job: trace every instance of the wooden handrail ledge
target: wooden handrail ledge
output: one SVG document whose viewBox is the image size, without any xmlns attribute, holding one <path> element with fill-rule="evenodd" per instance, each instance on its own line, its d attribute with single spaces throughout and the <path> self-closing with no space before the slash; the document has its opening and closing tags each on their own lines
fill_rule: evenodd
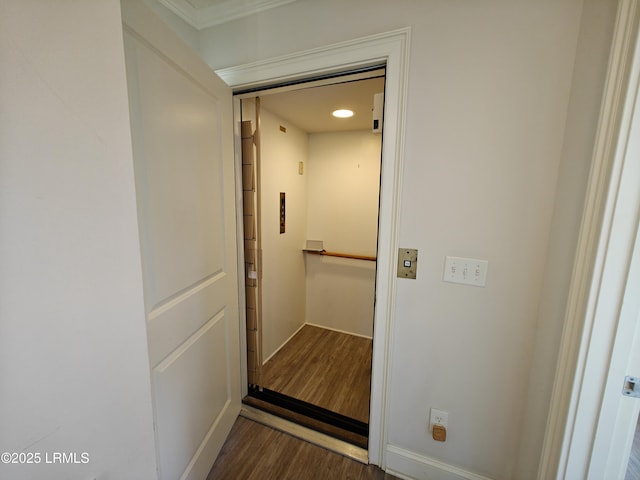
<svg viewBox="0 0 640 480">
<path fill-rule="evenodd" d="M 323 250 L 312 250 L 303 249 L 303 251 L 311 254 L 329 256 L 361 260 L 372 261 L 377 261 L 377 256 L 370 256 L 354 254 L 345 253 L 331 252 Z"/>
</svg>

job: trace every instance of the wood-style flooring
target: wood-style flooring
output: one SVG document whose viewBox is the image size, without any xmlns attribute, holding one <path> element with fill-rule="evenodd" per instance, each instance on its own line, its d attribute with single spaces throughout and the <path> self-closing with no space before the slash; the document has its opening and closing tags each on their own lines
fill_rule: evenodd
<svg viewBox="0 0 640 480">
<path fill-rule="evenodd" d="M 640 480 L 640 418 L 638 418 L 634 440 L 625 478 L 625 480 Z"/>
<path fill-rule="evenodd" d="M 238 417 L 213 467 L 206 480 L 316 480 L 338 479 L 361 480 L 392 480 L 397 478 L 372 465 L 364 465 L 356 461 L 242 417 Z"/>
<path fill-rule="evenodd" d="M 278 392 L 363 422 L 368 424 L 371 374 L 372 340 L 309 325 L 305 325 L 298 333 L 267 362 L 263 368 L 263 384 L 265 388 Z"/>
</svg>

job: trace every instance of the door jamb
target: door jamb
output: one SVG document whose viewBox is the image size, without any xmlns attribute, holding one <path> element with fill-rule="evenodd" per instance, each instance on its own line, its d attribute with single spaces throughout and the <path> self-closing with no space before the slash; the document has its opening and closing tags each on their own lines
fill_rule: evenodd
<svg viewBox="0 0 640 480">
<path fill-rule="evenodd" d="M 614 342 L 618 326 L 617 320 L 622 306 L 623 296 L 635 233 L 633 223 L 637 218 L 627 218 L 627 227 L 619 227 L 620 212 L 640 206 L 620 189 L 625 181 L 622 168 L 633 161 L 626 157 L 633 109 L 638 109 L 633 97 L 638 90 L 640 57 L 637 46 L 640 12 L 640 0 L 620 0 L 599 123 L 572 280 L 543 447 L 537 479 L 586 478 L 595 462 L 600 462 L 593 447 L 599 438 L 598 423 L 607 384 L 607 371 L 614 359 Z M 618 248 L 625 243 L 627 248 Z"/>
<path fill-rule="evenodd" d="M 369 462 L 385 468 L 386 456 L 389 379 L 396 291 L 395 259 L 398 247 L 400 205 L 401 201 L 404 148 L 404 131 L 409 63 L 410 27 L 288 55 L 223 69 L 215 71 L 225 82 L 235 90 L 257 87 L 347 70 L 384 62 L 386 66 L 386 75 L 380 195 L 378 257 L 376 280 L 376 295 L 372 368 L 371 399 L 369 429 Z M 237 146 L 239 123 L 236 117 L 239 108 L 234 108 L 234 128 Z M 246 359 L 243 359 L 242 388 L 246 390 Z M 241 331 L 241 352 L 246 352 L 246 340 Z M 244 287 L 241 281 L 239 287 L 240 302 L 244 296 Z M 236 148 L 236 163 L 240 150 Z M 237 221 L 239 229 L 243 222 Z M 244 268 L 243 263 L 239 263 L 239 268 Z M 240 254 L 239 262 L 244 260 Z"/>
</svg>

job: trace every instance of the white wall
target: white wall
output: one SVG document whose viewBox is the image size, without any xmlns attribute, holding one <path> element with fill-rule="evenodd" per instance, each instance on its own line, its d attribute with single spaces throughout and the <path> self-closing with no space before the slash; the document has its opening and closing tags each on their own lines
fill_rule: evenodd
<svg viewBox="0 0 640 480">
<path fill-rule="evenodd" d="M 309 134 L 309 159 L 307 167 L 309 203 L 307 221 L 307 238 L 323 240 L 325 250 L 372 256 L 376 256 L 381 149 L 381 135 L 366 131 L 350 131 L 346 132 Z"/>
<path fill-rule="evenodd" d="M 531 368 L 537 341 L 558 345 L 556 328 L 536 338 L 543 286 L 552 274 L 566 288 L 573 261 L 572 255 L 561 257 L 544 275 L 551 239 L 569 234 L 568 251 L 574 251 L 575 227 L 584 191 L 579 182 L 566 182 L 565 129 L 572 88 L 586 88 L 596 99 L 600 93 L 588 80 L 572 84 L 582 9 L 582 0 L 514 2 L 508 0 L 393 2 L 371 0 L 363 10 L 360 2 L 300 0 L 289 5 L 202 31 L 200 39 L 201 52 L 211 67 L 220 68 L 303 50 L 406 26 L 412 26 L 409 85 L 406 118 L 400 245 L 420 249 L 418 280 L 398 280 L 394 316 L 389 405 L 388 442 L 413 465 L 433 459 L 496 479 L 518 478 L 516 460 L 527 409 L 544 418 L 548 399 L 539 397 L 527 404 Z M 490 261 L 486 288 L 467 287 L 441 282 L 445 255 L 468 256 Z M 573 152 L 590 150 L 589 127 L 596 114 L 589 99 L 584 111 L 590 121 L 571 116 Z M 426 425 L 430 406 L 449 411 L 449 436 L 445 444 L 432 441 Z M 588 169 L 589 159 L 572 163 L 573 174 L 583 178 Z M 532 466 L 540 453 L 537 443 L 520 460 Z M 568 225 L 553 222 L 554 210 L 561 210 L 571 205 L 561 216 L 575 220 Z M 562 304 L 545 304 L 549 317 L 562 318 Z M 605 67 L 600 56 L 588 75 L 601 74 Z M 549 371 L 539 382 L 549 385 L 553 374 Z M 597 32 L 606 35 L 606 26 L 593 24 Z M 525 473 L 533 479 L 535 471 Z"/>
<path fill-rule="evenodd" d="M 267 359 L 291 337 L 305 322 L 305 267 L 302 249 L 306 239 L 307 190 L 307 175 L 298 175 L 298 162 L 306 160 L 308 153 L 308 137 L 306 133 L 262 108 L 261 114 L 262 180 L 262 193 L 263 275 L 263 360 Z M 280 234 L 279 227 L 279 192 L 286 192 L 286 233 Z M 279 131 L 282 124 L 286 129 L 286 133 Z"/>
<path fill-rule="evenodd" d="M 307 234 L 309 239 L 323 240 L 325 249 L 329 251 L 371 256 L 376 256 L 381 147 L 381 135 L 366 131 L 309 134 L 309 159 L 307 168 L 309 201 L 307 224 Z M 310 256 L 306 259 L 307 275 L 307 295 L 306 318 L 308 323 L 370 337 L 373 333 L 373 314 L 375 287 L 375 262 L 331 257 Z"/>
<path fill-rule="evenodd" d="M 14 480 L 38 478 L 58 479 L 81 478 L 156 479 L 156 469 L 140 261 L 120 10 L 118 0 L 44 2 L 28 0 L 0 3 L 0 136 L 0 452 L 36 452 L 42 454 L 40 465 L 0 465 L 0 477 Z M 89 453 L 87 464 L 45 464 L 45 455 L 55 452 Z"/>
</svg>

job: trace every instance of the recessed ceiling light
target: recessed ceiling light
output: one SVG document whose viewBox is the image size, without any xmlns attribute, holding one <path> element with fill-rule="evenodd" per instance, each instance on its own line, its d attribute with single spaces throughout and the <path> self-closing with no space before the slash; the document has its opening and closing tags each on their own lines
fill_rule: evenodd
<svg viewBox="0 0 640 480">
<path fill-rule="evenodd" d="M 353 116 L 354 112 L 350 110 L 344 109 L 340 109 L 332 112 L 333 117 L 344 118 L 348 118 Z"/>
</svg>

